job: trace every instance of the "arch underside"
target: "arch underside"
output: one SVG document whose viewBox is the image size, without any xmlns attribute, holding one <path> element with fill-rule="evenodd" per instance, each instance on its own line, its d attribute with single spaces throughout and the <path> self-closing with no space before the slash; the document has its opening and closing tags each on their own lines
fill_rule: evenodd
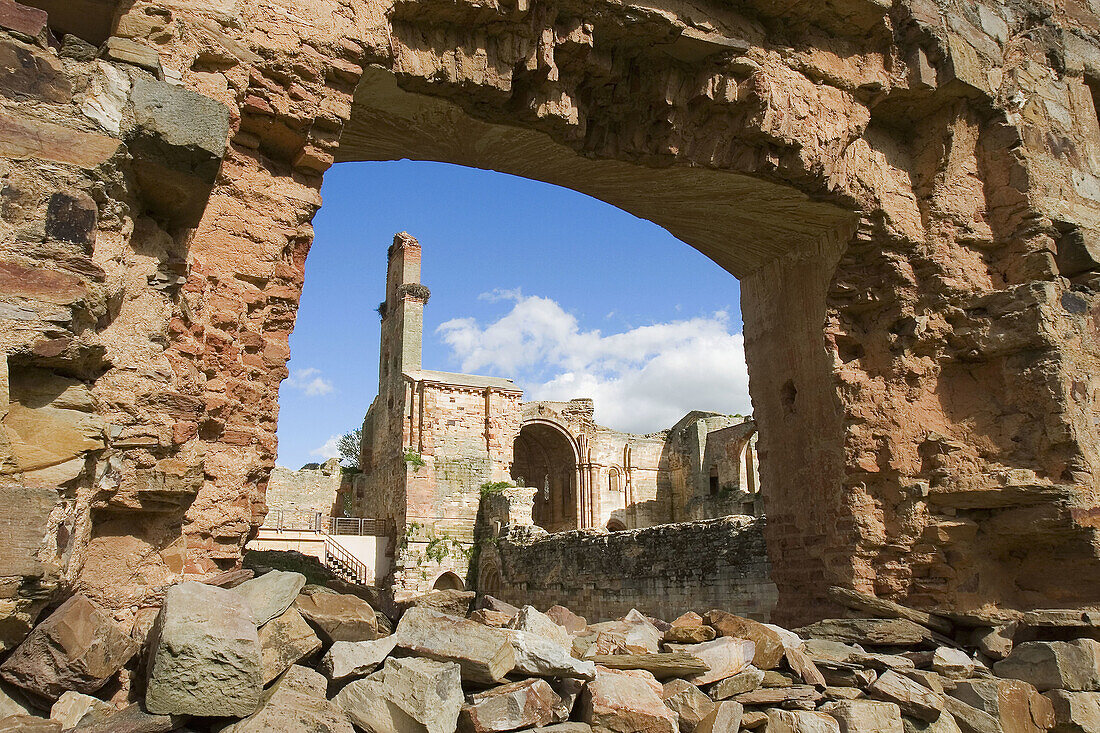
<svg viewBox="0 0 1100 733">
<path fill-rule="evenodd" d="M 575 529 L 579 527 L 576 451 L 569 436 L 556 426 L 541 422 L 525 423 L 515 440 L 512 478 L 536 489 L 532 513 L 535 524 L 551 532 Z"/>
</svg>

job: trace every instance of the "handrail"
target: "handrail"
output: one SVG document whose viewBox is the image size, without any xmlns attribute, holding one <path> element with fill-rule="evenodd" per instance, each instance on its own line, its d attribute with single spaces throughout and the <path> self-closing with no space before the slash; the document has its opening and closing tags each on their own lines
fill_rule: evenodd
<svg viewBox="0 0 1100 733">
<path fill-rule="evenodd" d="M 366 585 L 371 575 L 367 566 L 346 549 L 331 535 L 321 530 L 321 534 L 324 538 L 324 546 L 325 554 L 324 563 L 326 567 L 333 569 L 333 565 L 342 565 L 354 578 L 354 582 L 360 585 Z M 332 561 L 334 557 L 336 562 Z"/>
<path fill-rule="evenodd" d="M 386 520 L 363 517 L 339 517 L 325 516 L 318 512 L 292 511 L 277 509 L 269 511 L 261 528 L 279 532 L 294 531 L 323 532 L 332 535 L 388 536 Z"/>
</svg>

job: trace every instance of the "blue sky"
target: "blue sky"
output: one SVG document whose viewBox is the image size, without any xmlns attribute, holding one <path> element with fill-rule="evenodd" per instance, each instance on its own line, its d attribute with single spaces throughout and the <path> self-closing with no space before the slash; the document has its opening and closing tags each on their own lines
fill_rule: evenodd
<svg viewBox="0 0 1100 733">
<path fill-rule="evenodd" d="M 592 395 L 597 401 L 597 419 L 611 427 L 645 433 L 666 428 L 691 408 L 747 413 L 738 283 L 731 275 L 654 224 L 571 190 L 508 175 L 439 163 L 403 162 L 338 164 L 325 175 L 323 207 L 315 218 L 316 239 L 307 261 L 305 287 L 291 343 L 290 379 L 282 384 L 278 464 L 294 468 L 332 454 L 333 438 L 358 426 L 377 390 L 379 319 L 374 310 L 383 297 L 387 250 L 395 232 L 406 230 L 423 246 L 423 281 L 433 292 L 425 313 L 424 368 L 497 375 L 515 379 L 532 398 L 559 399 Z"/>
</svg>

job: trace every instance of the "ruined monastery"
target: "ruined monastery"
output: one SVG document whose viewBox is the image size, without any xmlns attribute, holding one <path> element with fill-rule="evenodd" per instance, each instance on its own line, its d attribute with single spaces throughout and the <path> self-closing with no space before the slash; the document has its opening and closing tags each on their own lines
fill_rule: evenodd
<svg viewBox="0 0 1100 733">
<path fill-rule="evenodd" d="M 1093 0 L 221 0 L 0 0 L 0 733 L 189 731 L 656 733 L 1089 733 L 1100 728 L 1100 6 Z M 321 466 L 308 478 L 275 471 L 279 403 L 324 174 L 336 163 L 423 159 L 494 170 L 575 189 L 657 224 L 739 279 L 753 423 L 694 413 L 665 434 L 631 437 L 596 425 L 591 402 L 526 403 L 511 381 L 423 370 L 419 335 L 428 291 L 419 281 L 419 246 L 401 234 L 390 251 L 378 396 L 366 420 L 360 476 Z M 332 494 L 275 505 L 314 479 Z M 308 526 L 282 519 L 302 509 L 314 518 Z"/>
</svg>

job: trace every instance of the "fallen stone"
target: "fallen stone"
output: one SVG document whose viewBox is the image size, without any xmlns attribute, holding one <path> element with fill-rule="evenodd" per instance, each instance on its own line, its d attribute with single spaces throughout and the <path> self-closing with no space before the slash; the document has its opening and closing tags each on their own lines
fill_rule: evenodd
<svg viewBox="0 0 1100 733">
<path fill-rule="evenodd" d="M 950 692 L 951 697 L 991 715 L 1005 731 L 1035 733 L 1053 727 L 1055 720 L 1054 711 L 1049 700 L 1041 695 L 1035 687 L 1021 680 L 989 678 L 959 681 Z M 953 707 L 948 708 L 964 729 L 966 716 L 955 713 Z"/>
<path fill-rule="evenodd" d="M 1041 692 L 1054 689 L 1063 689 L 1073 691 L 1100 691 L 1100 642 L 1090 639 L 1078 639 L 1070 642 L 1025 642 L 1015 647 L 1008 657 L 994 664 L 994 672 L 997 676 L 1022 680 L 1033 685 Z"/>
<path fill-rule="evenodd" d="M 821 706 L 820 710 L 832 716 L 839 724 L 841 733 L 903 733 L 903 726 L 900 708 L 896 704 L 869 700 L 851 700 L 853 701 L 829 702 Z"/>
<path fill-rule="evenodd" d="M 913 661 L 901 655 L 855 652 L 848 657 L 850 663 L 868 667 L 880 671 L 892 670 L 901 671 L 914 669 L 915 665 Z"/>
<path fill-rule="evenodd" d="M 1002 730 L 996 718 L 988 713 L 949 696 L 945 701 L 945 711 L 950 714 L 964 733 L 1002 733 Z"/>
<path fill-rule="evenodd" d="M 180 730 L 186 719 L 182 716 L 156 715 L 150 713 L 143 709 L 140 703 L 135 703 L 114 712 L 105 718 L 94 723 L 85 723 L 78 728 L 79 733 L 163 733 Z"/>
<path fill-rule="evenodd" d="M 391 635 L 376 640 L 356 642 L 335 642 L 321 660 L 319 668 L 331 681 L 340 682 L 367 675 L 379 668 L 395 647 L 396 638 Z"/>
<path fill-rule="evenodd" d="M 958 682 L 942 677 L 937 673 L 927 670 L 905 669 L 896 671 L 912 680 L 913 680 L 939 694 L 945 694 L 948 689 L 953 689 Z"/>
<path fill-rule="evenodd" d="M 0 69 L 5 70 L 0 75 L 0 94 L 13 99 L 36 99 L 63 104 L 70 102 L 72 95 L 72 87 L 62 68 L 60 61 L 53 55 L 35 47 L 18 41 L 3 39 L 0 43 Z"/>
<path fill-rule="evenodd" d="M 973 631 L 970 642 L 988 657 L 994 660 L 1002 660 L 1010 654 L 1014 644 L 1013 635 L 1015 628 L 1015 624 L 994 627 L 984 627 Z"/>
<path fill-rule="evenodd" d="M 425 733 L 425 727 L 412 718 L 393 702 L 386 697 L 382 680 L 368 678 L 354 681 L 347 685 L 336 695 L 333 702 L 342 709 L 357 728 L 374 733 Z"/>
<path fill-rule="evenodd" d="M 9 0 L 0 3 L 0 27 L 34 38 L 43 37 L 47 30 L 48 16 L 45 11 Z"/>
<path fill-rule="evenodd" d="M 60 722 L 63 729 L 75 727 L 85 716 L 89 716 L 88 723 L 98 722 L 115 712 L 116 708 L 112 705 L 94 697 L 73 691 L 67 691 L 61 695 L 51 708 L 50 713 L 50 719 Z"/>
<path fill-rule="evenodd" d="M 50 701 L 55 701 L 65 692 L 70 690 L 87 694 L 99 690 L 138 650 L 138 645 L 112 620 L 91 601 L 80 595 L 74 595 L 35 628 L 0 666 L 0 675 L 6 681 Z"/>
<path fill-rule="evenodd" d="M 29 714 L 33 714 L 34 707 L 28 699 L 26 693 L 19 688 L 5 683 L 0 683 L 0 718 L 8 717 L 12 715 Z"/>
<path fill-rule="evenodd" d="M 668 653 L 647 654 L 597 655 L 586 660 L 613 669 L 623 670 L 632 669 L 641 669 L 651 672 L 657 680 L 661 680 L 676 677 L 689 677 L 703 674 L 709 671 L 709 665 L 696 655 L 685 652 L 666 652 Z"/>
<path fill-rule="evenodd" d="M 154 49 L 127 38 L 111 37 L 104 44 L 101 50 L 101 55 L 108 60 L 136 65 L 156 74 L 160 68 L 160 57 L 158 52 Z"/>
<path fill-rule="evenodd" d="M 243 598 L 251 609 L 257 627 L 262 626 L 272 619 L 283 614 L 295 601 L 305 582 L 305 576 L 299 573 L 274 570 L 247 581 L 237 586 L 229 591 Z"/>
<path fill-rule="evenodd" d="M 933 642 L 930 630 L 909 620 L 901 619 L 826 619 L 796 630 L 801 637 L 821 639 L 872 646 L 914 646 Z"/>
<path fill-rule="evenodd" d="M 864 688 L 872 684 L 877 678 L 877 673 L 871 669 L 843 667 L 832 667 L 824 662 L 818 669 L 828 686 Z"/>
<path fill-rule="evenodd" d="M 763 687 L 790 687 L 798 684 L 794 675 L 790 673 L 781 672 L 776 670 L 768 670 L 764 672 L 764 678 L 762 684 Z"/>
<path fill-rule="evenodd" d="M 767 724 L 767 713 L 763 711 L 746 711 L 742 713 L 741 722 L 741 727 L 750 730 L 755 730 L 765 728 Z"/>
<path fill-rule="evenodd" d="M 259 709 L 249 717 L 221 729 L 220 733 L 354 733 L 351 723 L 342 708 L 326 699 L 325 694 L 327 682 L 323 676 L 307 668 L 294 665 L 267 692 Z"/>
<path fill-rule="evenodd" d="M 707 626 L 700 625 L 698 626 L 673 626 L 664 633 L 664 641 L 667 643 L 674 643 L 693 644 L 713 640 L 718 635 L 714 628 Z"/>
<path fill-rule="evenodd" d="M 515 615 L 519 612 L 519 608 L 513 605 L 489 595 L 484 595 L 479 598 L 476 603 L 476 608 L 501 613 L 506 613 L 510 617 Z"/>
<path fill-rule="evenodd" d="M 695 733 L 737 733 L 744 725 L 744 707 L 738 703 L 729 701 L 723 701 L 715 704 L 707 715 L 703 717 L 695 727 Z M 761 724 L 767 722 L 765 717 Z"/>
<path fill-rule="evenodd" d="M 454 733 L 463 703 L 461 670 L 458 664 L 417 658 L 391 658 L 387 659 L 384 669 L 383 690 L 385 696 L 411 718 L 419 723 L 429 733 Z"/>
<path fill-rule="evenodd" d="M 724 700 L 734 696 L 758 689 L 762 684 L 764 677 L 764 672 L 752 666 L 750 666 L 740 672 L 715 683 L 708 690 L 709 695 L 716 700 Z"/>
<path fill-rule="evenodd" d="M 825 699 L 829 701 L 846 701 L 866 698 L 865 694 L 861 689 L 854 687 L 834 686 L 830 686 L 825 688 L 824 695 Z"/>
<path fill-rule="evenodd" d="M 514 657 L 513 671 L 532 676 L 545 677 L 567 677 L 585 679 L 593 679 L 595 675 L 595 664 L 590 660 L 579 660 L 572 656 L 567 648 L 554 643 L 543 637 L 519 630 L 501 629 L 512 645 Z"/>
<path fill-rule="evenodd" d="M 494 628 L 505 628 L 514 616 L 504 612 L 483 609 L 479 609 L 470 613 L 469 619 Z"/>
<path fill-rule="evenodd" d="M 539 636 L 567 649 L 571 647 L 571 638 L 567 630 L 528 604 L 522 608 L 510 621 L 507 626 L 512 629 L 523 631 Z"/>
<path fill-rule="evenodd" d="M 1052 690 L 1043 694 L 1051 703 L 1055 721 L 1052 729 L 1053 733 L 1100 733 L 1100 692 L 1074 692 L 1063 690 Z"/>
<path fill-rule="evenodd" d="M 944 697 L 916 682 L 892 670 L 884 673 L 868 688 L 868 693 L 875 698 L 897 704 L 900 708 L 903 714 L 930 722 L 935 720 L 944 709 Z"/>
<path fill-rule="evenodd" d="M 587 684 L 586 680 L 574 678 L 559 678 L 548 680 L 548 682 L 561 701 L 557 710 L 559 720 L 568 720 L 572 715 L 576 703 Z"/>
<path fill-rule="evenodd" d="M 606 634 L 612 637 L 621 637 L 624 649 L 632 653 L 657 653 L 664 634 L 648 619 L 634 608 L 621 619 L 617 621 L 589 625 L 588 630 L 597 632 L 601 635 Z M 603 650 L 599 653 L 608 653 Z"/>
<path fill-rule="evenodd" d="M 511 636 L 503 630 L 493 629 L 464 618 L 450 616 L 425 608 L 412 608 L 403 615 L 396 631 L 396 646 L 417 655 L 440 661 L 452 661 L 460 664 L 463 679 L 483 684 L 503 683 L 505 676 L 516 667 L 516 657 Z M 517 635 L 524 632 L 510 632 Z"/>
<path fill-rule="evenodd" d="M 963 733 L 954 718 L 948 713 L 944 711 L 938 718 L 931 722 L 919 719 L 915 719 L 907 716 L 903 716 L 903 727 L 904 733 Z"/>
<path fill-rule="evenodd" d="M 853 655 L 864 653 L 863 649 L 857 646 L 841 642 L 824 639 L 812 639 L 805 640 L 803 651 L 814 660 L 821 661 L 828 661 L 844 663 L 848 663 Z"/>
<path fill-rule="evenodd" d="M 195 582 L 185 582 L 170 587 L 149 639 L 149 658 L 146 682 L 146 709 L 153 714 L 245 717 L 256 711 L 261 699 L 263 684 L 263 672 L 260 643 L 251 608 L 243 596 L 237 592 Z"/>
<path fill-rule="evenodd" d="M 768 718 L 767 729 L 768 733 L 840 733 L 840 726 L 837 720 L 825 713 L 809 711 L 793 711 L 774 709 L 768 711 Z"/>
<path fill-rule="evenodd" d="M 950 679 L 965 679 L 973 675 L 976 668 L 976 662 L 961 650 L 948 647 L 938 647 L 933 654 L 930 666 L 932 670 Z"/>
<path fill-rule="evenodd" d="M 813 703 L 820 701 L 823 696 L 821 692 L 810 686 L 802 685 L 786 687 L 762 688 L 735 696 L 734 701 L 746 706 L 770 706 L 803 701 Z"/>
<path fill-rule="evenodd" d="M 946 618 L 903 606 L 894 602 L 869 594 L 841 587 L 833 586 L 828 589 L 829 596 L 834 600 L 852 609 L 871 615 L 886 618 L 906 619 L 945 635 L 953 634 L 953 624 Z"/>
<path fill-rule="evenodd" d="M 330 643 L 342 641 L 349 642 L 367 641 L 377 639 L 380 635 L 376 612 L 368 602 L 352 594 L 322 593 L 316 593 L 309 595 L 299 595 L 293 604 L 300 614 L 315 627 L 326 642 Z"/>
<path fill-rule="evenodd" d="M 499 731 L 508 731 L 535 726 L 542 726 L 558 721 L 557 710 L 561 700 L 545 680 L 529 679 L 500 686 L 472 696 L 470 704 L 463 706 L 460 714 L 459 729 L 462 733 L 491 733 Z"/>
<path fill-rule="evenodd" d="M 640 670 L 620 671 L 597 667 L 596 677 L 587 687 L 581 698 L 581 719 L 592 727 L 593 733 L 677 733 L 678 725 L 676 714 L 665 705 L 660 696 L 663 689 L 649 673 Z"/>
<path fill-rule="evenodd" d="M 586 723 L 576 722 L 567 722 L 547 726 L 530 729 L 530 733 L 592 733 L 592 727 Z"/>
<path fill-rule="evenodd" d="M 684 733 L 692 733 L 703 718 L 711 712 L 716 704 L 696 686 L 682 679 L 673 679 L 663 685 L 662 698 L 667 706 L 672 710 L 677 713 L 679 721 L 679 732 Z"/>
<path fill-rule="evenodd" d="M 315 653 L 321 648 L 322 642 L 296 609 L 290 608 L 280 616 L 270 621 L 259 630 L 259 637 L 263 670 L 263 683 L 267 685 L 293 665 Z"/>
<path fill-rule="evenodd" d="M 798 648 L 791 647 L 785 649 L 785 657 L 789 666 L 805 683 L 823 688 L 828 685 L 826 680 L 811 658 Z"/>
<path fill-rule="evenodd" d="M 783 660 L 785 648 L 781 637 L 776 632 L 759 622 L 744 618 L 719 610 L 711 610 L 706 615 L 706 622 L 715 629 L 719 636 L 731 637 L 750 640 L 755 644 L 755 652 L 752 662 L 755 667 L 764 670 L 774 669 Z"/>
<path fill-rule="evenodd" d="M 721 680 L 743 671 L 752 663 L 756 647 L 752 641 L 728 637 L 720 637 L 712 641 L 691 645 L 667 645 L 670 651 L 685 652 L 702 660 L 709 667 L 708 671 L 692 677 L 688 680 L 700 686 Z"/>
<path fill-rule="evenodd" d="M 586 629 L 588 624 L 586 619 L 574 613 L 569 609 L 560 605 L 555 605 L 546 611 L 546 616 L 559 625 L 565 628 L 570 635 L 574 635 L 582 632 Z"/>
<path fill-rule="evenodd" d="M 415 608 L 430 610 L 453 616 L 467 617 L 470 607 L 476 596 L 476 592 L 459 590 L 439 590 L 416 596 L 397 604 L 399 616 Z"/>
<path fill-rule="evenodd" d="M 35 716 L 22 714 L 17 714 L 0 720 L 0 733 L 59 733 L 62 729 L 60 723 Z"/>
</svg>

